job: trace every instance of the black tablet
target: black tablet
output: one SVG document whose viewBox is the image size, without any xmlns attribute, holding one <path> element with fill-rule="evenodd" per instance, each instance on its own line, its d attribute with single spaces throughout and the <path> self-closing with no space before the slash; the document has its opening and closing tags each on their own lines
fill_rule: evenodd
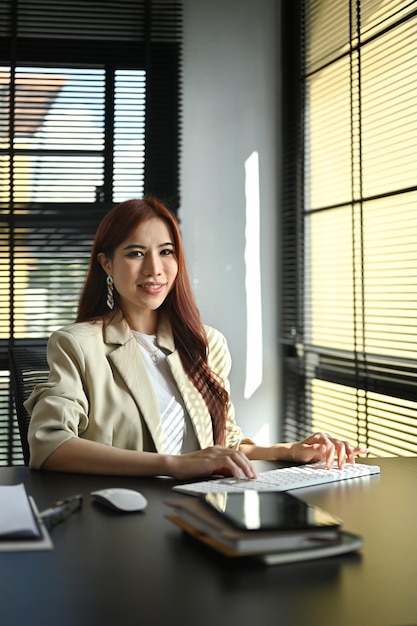
<svg viewBox="0 0 417 626">
<path fill-rule="evenodd" d="M 214 493 L 203 494 L 202 499 L 207 505 L 219 513 L 239 529 L 250 530 L 281 530 L 300 531 L 309 530 L 337 530 L 341 525 L 341 520 L 333 516 L 319 507 L 308 504 L 296 497 L 286 492 L 261 492 L 247 489 L 242 492 Z"/>
</svg>

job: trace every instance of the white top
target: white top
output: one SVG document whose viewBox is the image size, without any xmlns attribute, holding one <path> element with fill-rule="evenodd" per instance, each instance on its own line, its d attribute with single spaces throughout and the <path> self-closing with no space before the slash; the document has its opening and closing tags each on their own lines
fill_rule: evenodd
<svg viewBox="0 0 417 626">
<path fill-rule="evenodd" d="M 184 406 L 183 401 L 174 380 L 164 352 L 156 345 L 156 336 L 145 334 L 131 330 L 143 355 L 157 398 L 160 411 L 162 435 L 166 454 L 182 454 L 198 450 L 199 446 L 192 423 Z"/>
</svg>

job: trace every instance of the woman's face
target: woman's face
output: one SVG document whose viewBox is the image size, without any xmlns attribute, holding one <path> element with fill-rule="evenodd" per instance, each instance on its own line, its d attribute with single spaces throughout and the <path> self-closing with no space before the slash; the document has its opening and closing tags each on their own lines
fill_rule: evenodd
<svg viewBox="0 0 417 626">
<path fill-rule="evenodd" d="M 97 256 L 105 271 L 113 277 L 115 288 L 119 295 L 121 306 L 126 317 L 134 329 L 143 332 L 155 332 L 156 319 L 157 315 L 156 311 L 162 304 L 173 287 L 178 271 L 178 266 L 174 241 L 167 225 L 162 219 L 155 217 L 141 223 L 131 235 L 116 248 L 112 259 L 107 259 L 102 252 Z"/>
</svg>

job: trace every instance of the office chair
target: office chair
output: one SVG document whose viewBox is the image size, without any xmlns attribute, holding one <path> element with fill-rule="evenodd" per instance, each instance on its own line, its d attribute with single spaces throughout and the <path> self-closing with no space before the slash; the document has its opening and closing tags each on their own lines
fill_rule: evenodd
<svg viewBox="0 0 417 626">
<path fill-rule="evenodd" d="M 46 346 L 43 348 L 30 348 L 13 346 L 9 348 L 9 362 L 12 388 L 23 455 L 25 465 L 29 465 L 30 450 L 27 437 L 30 420 L 30 416 L 22 403 L 28 398 L 36 384 L 47 381 L 49 370 L 46 355 Z"/>
</svg>

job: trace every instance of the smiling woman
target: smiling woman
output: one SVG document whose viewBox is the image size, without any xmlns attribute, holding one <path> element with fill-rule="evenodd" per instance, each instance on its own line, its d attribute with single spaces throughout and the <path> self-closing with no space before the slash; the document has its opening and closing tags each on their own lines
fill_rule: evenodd
<svg viewBox="0 0 417 626">
<path fill-rule="evenodd" d="M 37 387 L 25 404 L 31 415 L 29 434 L 32 467 L 71 472 L 130 475 L 168 475 L 182 480 L 217 473 L 254 478 L 255 473 L 250 459 L 278 459 L 305 462 L 324 459 L 329 467 L 336 457 L 341 468 L 346 461 L 354 463 L 354 454 L 365 451 L 323 433 L 318 433 L 302 441 L 261 447 L 245 437 L 236 422 L 233 405 L 230 401 L 228 377 L 231 361 L 225 338 L 219 331 L 203 325 L 191 288 L 177 221 L 163 204 L 154 198 L 123 202 L 112 209 L 103 219 L 97 231 L 92 250 L 88 275 L 81 295 L 76 323 L 53 333 L 48 341 L 48 360 L 51 369 L 48 382 Z"/>
</svg>

